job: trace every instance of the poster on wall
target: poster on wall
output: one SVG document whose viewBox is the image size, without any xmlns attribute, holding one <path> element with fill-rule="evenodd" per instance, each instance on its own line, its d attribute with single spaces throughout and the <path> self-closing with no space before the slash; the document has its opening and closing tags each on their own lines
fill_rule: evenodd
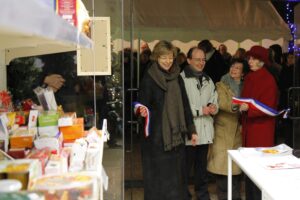
<svg viewBox="0 0 300 200">
<path fill-rule="evenodd" d="M 59 15 L 64 19 L 68 21 L 69 23 L 75 26 L 77 26 L 77 0 L 56 0 L 57 10 L 58 15 Z"/>
</svg>

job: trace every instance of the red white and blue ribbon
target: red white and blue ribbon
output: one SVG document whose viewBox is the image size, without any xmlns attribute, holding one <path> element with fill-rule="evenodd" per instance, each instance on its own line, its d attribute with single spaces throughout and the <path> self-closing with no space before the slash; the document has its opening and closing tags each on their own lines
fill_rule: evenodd
<svg viewBox="0 0 300 200">
<path fill-rule="evenodd" d="M 146 108 L 147 116 L 145 118 L 145 122 L 144 131 L 145 137 L 148 137 L 150 132 L 149 130 L 150 118 L 150 112 L 148 108 L 144 105 L 138 102 L 133 102 L 134 107 L 134 111 L 136 115 L 140 114 L 140 109 L 141 107 L 145 107 Z"/>
<path fill-rule="evenodd" d="M 283 118 L 287 118 L 290 110 L 288 107 L 288 109 L 280 110 L 282 111 L 277 111 L 270 107 L 256 100 L 249 98 L 239 98 L 233 97 L 232 99 L 232 103 L 236 104 L 240 104 L 244 103 L 248 104 L 249 108 L 256 110 L 258 110 L 270 116 L 271 116 L 275 117 L 280 115 L 283 114 Z"/>
</svg>

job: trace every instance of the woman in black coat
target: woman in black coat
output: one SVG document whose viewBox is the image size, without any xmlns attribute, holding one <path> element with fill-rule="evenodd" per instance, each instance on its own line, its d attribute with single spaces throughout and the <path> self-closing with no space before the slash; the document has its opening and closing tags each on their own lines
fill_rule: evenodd
<svg viewBox="0 0 300 200">
<path fill-rule="evenodd" d="M 141 84 L 139 95 L 139 101 L 143 106 L 138 107 L 139 112 L 142 117 L 147 117 L 145 106 L 150 110 L 150 128 L 149 135 L 144 138 L 141 146 L 144 181 L 144 200 L 181 200 L 188 199 L 188 195 L 186 190 L 187 186 L 187 181 L 184 169 L 185 158 L 184 157 L 184 135 L 188 134 L 190 139 L 195 143 L 196 139 L 195 129 L 183 81 L 179 76 L 180 70 L 179 66 L 175 64 L 174 60 L 176 56 L 176 48 L 169 42 L 165 41 L 161 41 L 155 45 L 152 55 L 153 63 L 145 74 Z"/>
</svg>

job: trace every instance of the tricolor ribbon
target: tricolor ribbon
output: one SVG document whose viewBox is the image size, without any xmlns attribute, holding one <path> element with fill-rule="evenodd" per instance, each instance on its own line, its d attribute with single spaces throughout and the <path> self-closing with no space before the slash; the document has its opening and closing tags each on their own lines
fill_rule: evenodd
<svg viewBox="0 0 300 200">
<path fill-rule="evenodd" d="M 249 108 L 256 110 L 258 110 L 270 116 L 271 116 L 275 117 L 280 115 L 283 114 L 283 118 L 287 118 L 290 111 L 290 109 L 284 109 L 280 111 L 277 111 L 270 107 L 256 100 L 249 98 L 241 98 L 233 97 L 232 99 L 232 103 L 236 104 L 240 104 L 244 103 L 248 104 Z"/>
<path fill-rule="evenodd" d="M 149 132 L 150 116 L 150 112 L 148 108 L 144 105 L 138 102 L 133 102 L 134 107 L 134 111 L 136 115 L 140 114 L 140 109 L 141 107 L 145 107 L 146 108 L 147 116 L 145 118 L 145 122 L 144 131 L 145 137 L 148 137 L 150 132 Z"/>
</svg>

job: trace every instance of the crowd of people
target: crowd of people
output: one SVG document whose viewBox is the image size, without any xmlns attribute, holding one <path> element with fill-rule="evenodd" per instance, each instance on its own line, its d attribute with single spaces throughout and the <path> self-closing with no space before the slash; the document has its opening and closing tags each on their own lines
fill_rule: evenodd
<svg viewBox="0 0 300 200">
<path fill-rule="evenodd" d="M 210 199 L 208 188 L 208 173 L 212 174 L 216 180 L 218 200 L 227 199 L 227 150 L 242 147 L 270 147 L 275 145 L 276 118 L 268 115 L 251 107 L 246 103 L 236 104 L 232 103 L 232 97 L 250 98 L 258 101 L 275 110 L 287 107 L 287 89 L 292 86 L 293 68 L 295 60 L 292 53 L 286 54 L 286 60 L 279 45 L 273 45 L 268 49 L 258 45 L 251 47 L 249 51 L 239 47 L 234 55 L 229 54 L 225 45 L 221 44 L 218 49 L 214 48 L 209 40 L 201 40 L 196 47 L 191 47 L 186 54 L 167 41 L 159 41 L 154 47 L 153 51 L 142 52 L 143 60 L 147 60 L 147 64 L 142 71 L 138 99 L 141 104 L 136 113 L 141 118 L 149 118 L 149 135 L 143 138 L 141 145 L 144 182 L 144 199 L 171 200 L 185 200 L 192 199 L 189 183 L 189 179 L 192 168 L 194 176 L 194 191 L 198 199 L 205 200 Z M 232 195 L 235 200 L 241 199 L 241 171 L 238 166 L 233 164 L 233 178 Z M 261 192 L 249 178 L 245 176 L 245 189 L 246 199 L 252 200 L 261 199 Z M 286 144 L 292 145 L 292 135 L 289 119 L 276 122 L 283 124 Z"/>
</svg>

